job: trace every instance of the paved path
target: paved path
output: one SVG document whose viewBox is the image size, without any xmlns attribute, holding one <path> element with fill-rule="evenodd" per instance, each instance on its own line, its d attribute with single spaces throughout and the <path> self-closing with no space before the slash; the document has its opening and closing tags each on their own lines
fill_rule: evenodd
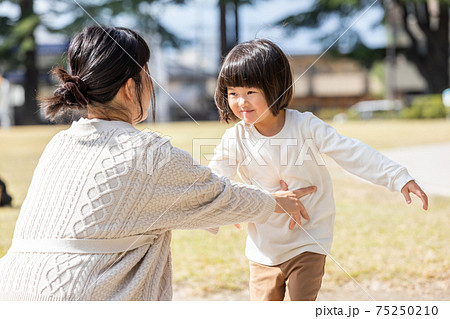
<svg viewBox="0 0 450 319">
<path fill-rule="evenodd" d="M 410 147 L 390 149 L 381 151 L 386 156 L 408 168 L 409 173 L 415 178 L 417 182 L 427 194 L 432 195 L 450 196 L 450 142 L 446 143 L 428 144 Z"/>
</svg>

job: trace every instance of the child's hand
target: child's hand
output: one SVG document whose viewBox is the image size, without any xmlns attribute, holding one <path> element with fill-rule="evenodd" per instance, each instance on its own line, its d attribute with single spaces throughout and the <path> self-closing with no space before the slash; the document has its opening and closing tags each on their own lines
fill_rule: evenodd
<svg viewBox="0 0 450 319">
<path fill-rule="evenodd" d="M 423 205 L 423 209 L 426 210 L 428 209 L 428 198 L 427 196 L 420 187 L 414 180 L 410 180 L 401 190 L 401 192 L 405 198 L 407 204 L 411 204 L 411 199 L 409 193 L 412 193 L 419 197 L 422 201 Z"/>
<path fill-rule="evenodd" d="M 234 225 L 238 230 L 242 230 L 243 228 L 241 224 L 234 224 Z"/>
</svg>

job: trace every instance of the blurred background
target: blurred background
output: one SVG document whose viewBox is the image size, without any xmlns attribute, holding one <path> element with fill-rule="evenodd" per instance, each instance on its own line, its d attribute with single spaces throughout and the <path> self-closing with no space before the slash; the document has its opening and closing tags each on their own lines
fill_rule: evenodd
<svg viewBox="0 0 450 319">
<path fill-rule="evenodd" d="M 131 27 L 142 33 L 150 44 L 152 52 L 152 75 L 160 87 L 158 91 L 158 121 L 190 120 L 188 113 L 196 120 L 217 120 L 213 99 L 215 81 L 221 59 L 236 43 L 257 38 L 269 38 L 280 46 L 290 57 L 295 79 L 295 95 L 291 108 L 313 111 L 324 118 L 332 118 L 336 115 L 367 118 L 375 116 L 417 118 L 432 118 L 445 117 L 446 111 L 441 95 L 449 86 L 449 10 L 447 1 L 430 0 L 418 1 L 371 0 L 345 1 L 317 0 L 292 1 L 286 0 L 164 0 L 157 1 L 119 0 L 74 1 L 70 0 L 32 0 L 4 1 L 0 1 L 0 118 L 2 126 L 46 123 L 37 107 L 36 97 L 49 95 L 55 86 L 49 72 L 53 66 L 66 63 L 64 55 L 71 37 L 86 25 L 99 24 Z"/>
<path fill-rule="evenodd" d="M 342 134 L 362 140 L 407 167 L 430 197 L 430 211 L 424 214 L 417 199 L 408 207 L 402 196 L 352 177 L 326 157 L 326 162 L 333 178 L 337 210 L 334 245 L 331 254 L 340 265 L 329 259 L 319 300 L 395 300 L 450 300 L 450 234 L 447 229 L 450 222 L 450 130 L 449 49 L 449 1 L 427 0 L 290 0 L 14 0 L 0 0 L 0 177 L 5 183 L 0 185 L 2 204 L 0 210 L 0 258 L 10 246 L 16 220 L 30 183 L 34 169 L 45 146 L 55 133 L 68 127 L 69 121 L 62 125 L 49 125 L 39 110 L 37 97 L 51 95 L 57 82 L 48 73 L 56 65 L 66 66 L 66 52 L 72 36 L 88 25 L 100 24 L 129 27 L 139 31 L 150 44 L 152 54 L 150 68 L 157 92 L 157 123 L 142 123 L 138 128 L 149 128 L 169 137 L 173 145 L 193 153 L 193 140 L 197 138 L 220 138 L 228 125 L 219 125 L 213 95 L 221 59 L 236 43 L 257 38 L 268 38 L 280 46 L 289 57 L 295 81 L 295 95 L 290 107 L 302 111 L 311 111 L 334 126 Z M 215 237 L 203 231 L 174 231 L 172 244 L 175 290 L 175 300 L 248 300 L 248 265 L 244 253 L 246 233 L 227 225 Z M 204 154 L 212 154 L 212 146 L 201 149 L 200 163 L 207 164 Z"/>
</svg>

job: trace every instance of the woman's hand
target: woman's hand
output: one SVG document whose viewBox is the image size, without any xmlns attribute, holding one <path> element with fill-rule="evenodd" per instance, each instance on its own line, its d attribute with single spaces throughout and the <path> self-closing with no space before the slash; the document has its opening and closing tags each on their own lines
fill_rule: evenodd
<svg viewBox="0 0 450 319">
<path fill-rule="evenodd" d="M 275 213 L 284 213 L 288 214 L 291 218 L 289 229 L 291 230 L 295 227 L 295 223 L 301 226 L 301 216 L 307 220 L 310 220 L 309 216 L 306 211 L 306 210 L 300 201 L 299 198 L 317 191 L 317 186 L 312 186 L 298 189 L 293 191 L 288 191 L 288 186 L 282 179 L 280 182 L 280 190 L 272 194 L 275 198 L 277 202 Z"/>
<path fill-rule="evenodd" d="M 280 180 L 280 190 L 272 194 L 277 202 L 275 212 L 278 213 L 284 213 L 288 214 L 291 218 L 289 229 L 292 230 L 297 223 L 301 227 L 301 220 L 300 216 L 308 220 L 310 220 L 309 216 L 306 211 L 306 210 L 300 201 L 299 198 L 317 191 L 317 186 L 312 186 L 303 188 L 293 191 L 288 191 L 288 186 L 284 180 Z M 233 224 L 237 229 L 241 230 L 244 228 L 239 224 Z"/>
</svg>

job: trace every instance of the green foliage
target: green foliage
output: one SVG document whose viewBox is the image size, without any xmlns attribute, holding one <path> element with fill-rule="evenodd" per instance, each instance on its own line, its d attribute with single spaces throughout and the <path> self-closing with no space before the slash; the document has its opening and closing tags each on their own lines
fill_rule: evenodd
<svg viewBox="0 0 450 319">
<path fill-rule="evenodd" d="M 409 61 L 418 66 L 418 70 L 427 82 L 430 92 L 435 93 L 441 92 L 448 84 L 448 75 L 442 72 L 442 67 L 447 61 L 448 52 L 432 48 L 448 48 L 448 14 L 440 14 L 440 26 L 436 30 L 431 27 L 429 11 L 426 0 L 393 0 L 389 1 L 357 0 L 313 0 L 309 9 L 305 11 L 294 13 L 277 22 L 281 26 L 288 32 L 293 32 L 303 28 L 310 28 L 319 29 L 320 37 L 317 38 L 324 49 L 332 45 L 330 52 L 344 53 L 367 67 L 371 66 L 374 62 L 384 59 L 385 55 L 384 49 L 376 49 L 367 47 L 361 33 L 357 27 L 349 27 L 355 22 L 367 24 L 364 14 L 375 9 L 384 13 L 368 27 L 372 29 L 385 25 L 391 8 L 398 7 L 400 15 L 398 19 L 402 25 L 398 28 L 402 30 L 402 37 L 408 38 L 410 45 L 399 48 Z M 425 59 L 422 45 L 424 41 L 417 37 L 418 31 L 413 28 L 419 28 L 428 46 Z M 449 1 L 440 0 L 439 3 L 441 12 L 447 12 Z M 411 20 L 419 23 L 404 23 Z M 334 22 L 335 27 L 330 27 L 330 22 Z M 439 71 L 440 77 L 436 76 Z M 440 55 L 436 53 L 442 51 Z"/>
<path fill-rule="evenodd" d="M 328 19 L 332 16 L 343 18 L 351 16 L 359 12 L 373 3 L 373 1 L 359 0 L 315 0 L 308 11 L 291 15 L 283 19 L 280 23 L 285 24 L 286 28 L 293 30 L 300 27 L 319 27 Z"/>
<path fill-rule="evenodd" d="M 385 57 L 385 50 L 368 48 L 364 43 L 359 33 L 353 28 L 346 30 L 345 35 L 342 33 L 350 24 L 356 20 L 363 11 L 372 5 L 377 6 L 381 6 L 381 1 L 374 4 L 373 1 L 361 0 L 315 0 L 308 11 L 293 14 L 277 22 L 277 24 L 282 25 L 287 32 L 294 32 L 299 29 L 304 28 L 319 28 L 331 21 L 335 20 L 339 20 L 339 27 L 326 32 L 321 32 L 318 41 L 323 44 L 324 48 L 328 47 L 338 39 L 340 40 L 328 51 L 333 55 L 340 56 L 344 54 L 356 60 L 366 67 L 370 67 L 374 62 Z M 372 27 L 374 27 L 382 22 L 382 18 L 374 23 Z"/>
<path fill-rule="evenodd" d="M 10 0 L 5 2 L 19 9 L 19 17 L 11 17 L 7 12 L 0 16 L 0 74 L 7 71 L 27 68 L 26 73 L 35 75 L 39 73 L 36 54 L 27 54 L 36 51 L 35 30 L 39 27 L 53 33 L 65 34 L 70 37 L 82 30 L 86 26 L 98 24 L 103 25 L 122 25 L 123 21 L 127 21 L 127 26 L 144 34 L 161 34 L 161 44 L 177 47 L 185 43 L 168 30 L 158 21 L 155 6 L 161 7 L 170 3 L 183 4 L 186 0 L 80 0 L 76 1 L 70 0 L 48 0 L 44 3 L 50 8 L 45 12 L 39 15 L 33 11 L 35 0 L 26 0 L 16 1 Z M 27 115 L 23 119 L 30 124 L 40 122 L 36 110 L 37 106 L 35 98 L 38 87 L 38 76 L 26 76 L 23 84 L 26 90 L 23 114 Z"/>
<path fill-rule="evenodd" d="M 7 17 L 0 17 L 0 27 L 5 28 L 1 33 L 2 37 L 0 37 L 0 56 L 5 62 L 9 62 L 10 66 L 8 67 L 15 67 L 20 64 L 23 59 L 26 52 L 34 50 L 37 47 L 33 35 L 35 30 L 41 21 L 39 16 L 35 14 L 29 15 L 21 18 L 17 21 L 13 21 Z M 10 54 L 16 50 L 18 48 L 18 54 Z"/>
<path fill-rule="evenodd" d="M 405 108 L 401 113 L 401 117 L 408 119 L 425 119 L 444 118 L 446 115 L 446 109 L 442 102 L 442 98 L 440 94 L 435 94 L 433 95 L 427 95 L 416 97 L 409 108 Z"/>
<path fill-rule="evenodd" d="M 33 38 L 36 28 L 40 26 L 51 32 L 64 34 L 71 36 L 88 25 L 98 24 L 105 25 L 114 25 L 117 18 L 127 19 L 131 23 L 130 27 L 144 33 L 160 33 L 162 44 L 177 47 L 188 42 L 179 38 L 159 22 L 153 6 L 162 6 L 169 3 L 184 4 L 187 0 L 154 0 L 150 1 L 138 0 L 129 0 L 125 1 L 119 0 L 80 0 L 76 2 L 71 0 L 49 0 L 50 10 L 41 15 L 30 12 L 22 12 L 20 16 L 15 19 L 8 16 L 0 16 L 0 57 L 15 67 L 23 62 L 21 57 L 17 57 L 12 51 L 18 49 L 19 54 L 30 50 L 34 50 L 36 45 Z M 18 1 L 4 1 L 14 5 L 19 5 Z M 61 25 L 61 20 L 63 16 L 67 17 L 65 24 Z M 53 21 L 58 21 L 58 25 L 54 25 Z"/>
<path fill-rule="evenodd" d="M 127 26 L 144 34 L 153 33 L 157 33 L 161 35 L 161 41 L 163 45 L 177 47 L 189 42 L 179 38 L 163 25 L 158 20 L 156 12 L 166 4 L 172 3 L 182 5 L 187 1 L 185 0 L 129 0 L 125 1 L 121 0 L 80 0 L 76 3 L 71 0 L 50 0 L 55 4 L 50 11 L 46 13 L 46 17 L 44 25 L 50 32 L 56 32 L 72 36 L 86 26 L 95 24 L 106 25 L 116 25 L 118 21 L 127 21 Z M 66 24 L 62 26 L 52 24 L 53 18 L 66 15 L 68 11 L 72 13 Z"/>
</svg>

